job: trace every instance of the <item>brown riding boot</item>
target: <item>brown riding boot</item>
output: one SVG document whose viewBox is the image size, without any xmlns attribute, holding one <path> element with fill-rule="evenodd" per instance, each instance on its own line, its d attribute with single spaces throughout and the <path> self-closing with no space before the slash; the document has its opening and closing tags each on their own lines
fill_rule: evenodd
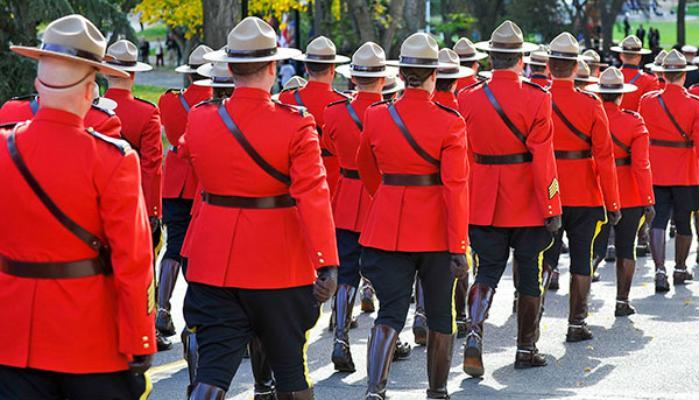
<svg viewBox="0 0 699 400">
<path fill-rule="evenodd" d="M 484 368 L 482 358 L 482 345 L 484 329 L 484 323 L 489 311 L 495 291 L 495 289 L 480 283 L 475 283 L 470 289 L 468 302 L 469 308 L 469 323 L 467 329 L 467 334 L 464 346 L 464 357 L 463 366 L 464 372 L 473 377 L 481 377 L 484 373 Z"/>
<path fill-rule="evenodd" d="M 427 325 L 427 318 L 424 306 L 424 294 L 421 283 L 419 278 L 416 279 L 415 290 L 416 304 L 415 313 L 412 330 L 414 334 L 416 344 L 422 346 L 426 345 L 428 328 Z"/>
<path fill-rule="evenodd" d="M 367 383 L 368 387 L 365 395 L 365 399 L 374 399 L 383 400 L 386 396 L 386 389 L 390 368 L 395 350 L 398 334 L 395 330 L 387 325 L 380 324 L 373 326 L 367 348 Z"/>
<path fill-rule="evenodd" d="M 276 399 L 281 400 L 314 400 L 314 393 L 313 388 L 309 388 L 303 391 L 291 392 L 282 392 L 278 393 Z"/>
<path fill-rule="evenodd" d="M 629 303 L 628 299 L 635 269 L 635 260 L 618 258 L 616 263 L 617 281 L 617 292 L 615 312 L 615 317 L 620 317 L 635 314 L 635 310 Z"/>
<path fill-rule="evenodd" d="M 276 400 L 275 382 L 271 368 L 269 364 L 267 354 L 262 342 L 257 336 L 253 336 L 248 345 L 248 349 L 250 357 L 250 361 L 254 379 L 254 400 Z"/>
<path fill-rule="evenodd" d="M 517 259 L 513 259 L 512 264 L 512 274 L 513 282 L 515 287 L 513 305 L 512 313 L 516 313 L 517 311 L 518 306 L 517 305 L 519 294 L 517 289 L 518 285 L 518 264 L 516 260 Z"/>
<path fill-rule="evenodd" d="M 549 287 L 549 290 L 553 291 L 557 291 L 560 287 L 559 280 L 559 271 L 557 266 L 555 266 L 552 271 L 551 276 Z"/>
<path fill-rule="evenodd" d="M 162 260 L 160 268 L 157 291 L 157 305 L 158 309 L 156 317 L 156 328 L 162 336 L 167 337 L 175 335 L 176 331 L 170 314 L 171 306 L 170 301 L 179 273 L 181 266 L 179 262 L 172 259 L 167 258 Z"/>
<path fill-rule="evenodd" d="M 466 304 L 468 292 L 469 280 L 467 276 L 465 279 L 459 279 L 456 286 L 454 298 L 455 303 L 457 331 L 457 338 L 462 338 L 466 336 L 467 315 L 466 314 Z"/>
<path fill-rule="evenodd" d="M 373 287 L 369 281 L 363 278 L 363 285 L 361 291 L 360 297 L 361 307 L 362 312 L 367 313 L 372 313 L 375 311 L 374 298 L 374 291 Z"/>
<path fill-rule="evenodd" d="M 202 383 L 197 383 L 189 396 L 189 400 L 225 400 L 225 390 L 215 386 Z"/>
<path fill-rule="evenodd" d="M 427 390 L 427 399 L 450 399 L 447 389 L 448 377 L 451 365 L 455 335 L 449 335 L 432 331 L 429 331 L 427 345 L 427 370 L 429 386 Z"/>
<path fill-rule="evenodd" d="M 568 331 L 566 337 L 566 342 L 578 342 L 592 339 L 593 336 L 585 321 L 588 312 L 587 301 L 591 285 L 592 277 L 588 275 L 582 275 L 571 273 L 570 288 L 570 300 L 569 323 Z"/>
<path fill-rule="evenodd" d="M 536 344 L 539 328 L 542 305 L 542 296 L 532 296 L 520 295 L 517 312 L 518 328 L 517 349 L 514 369 L 525 369 L 535 367 L 541 367 L 547 365 L 546 357 L 539 353 Z"/>
<path fill-rule="evenodd" d="M 665 266 L 666 243 L 665 230 L 656 228 L 650 230 L 649 238 L 652 257 L 654 262 L 656 271 L 655 278 L 655 289 L 656 293 L 666 292 L 670 290 L 670 286 L 667 277 Z"/>
<path fill-rule="evenodd" d="M 334 343 L 331 358 L 336 370 L 342 372 L 355 372 L 355 367 L 350 350 L 349 335 L 349 331 L 352 318 L 352 311 L 354 304 L 356 292 L 356 288 L 344 284 L 338 286 L 335 298 L 336 300 L 335 307 L 337 319 L 334 334 Z"/>
<path fill-rule="evenodd" d="M 181 338 L 183 346 L 183 357 L 187 364 L 189 377 L 189 383 L 187 390 L 188 396 L 194 390 L 194 383 L 196 380 L 196 372 L 198 365 L 198 342 L 196 336 L 195 329 L 185 328 L 181 334 Z"/>
<path fill-rule="evenodd" d="M 683 285 L 688 280 L 693 280 L 693 276 L 687 269 L 686 263 L 691 247 L 693 237 L 690 235 L 683 235 L 677 234 L 675 241 L 675 255 L 676 263 L 673 275 L 673 281 L 675 285 Z"/>
<path fill-rule="evenodd" d="M 538 320 L 536 326 L 535 342 L 538 342 L 540 335 L 540 322 L 543 316 L 544 310 L 545 310 L 544 306 L 547 292 L 548 292 L 553 272 L 553 268 L 549 265 L 545 263 L 542 263 L 542 285 L 543 291 L 541 296 L 540 307 L 538 314 Z"/>
</svg>

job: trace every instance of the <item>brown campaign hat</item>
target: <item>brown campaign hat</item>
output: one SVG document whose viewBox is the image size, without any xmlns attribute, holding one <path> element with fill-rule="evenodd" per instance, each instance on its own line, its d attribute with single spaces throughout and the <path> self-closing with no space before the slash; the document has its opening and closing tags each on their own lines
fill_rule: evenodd
<svg viewBox="0 0 699 400">
<path fill-rule="evenodd" d="M 638 89 L 635 85 L 624 83 L 624 75 L 617 67 L 611 67 L 604 70 L 600 75 L 598 83 L 589 85 L 585 87 L 585 90 L 594 93 L 627 93 L 635 91 Z"/>
<path fill-rule="evenodd" d="M 387 65 L 386 56 L 382 47 L 373 42 L 366 42 L 359 47 L 352 56 L 352 62 L 348 65 L 342 65 L 337 68 L 336 71 L 349 79 L 351 76 L 362 77 L 383 77 L 394 76 L 398 73 L 395 67 Z"/>
<path fill-rule="evenodd" d="M 688 64 L 684 55 L 677 50 L 673 49 L 667 55 L 664 59 L 661 66 L 653 66 L 652 69 L 655 72 L 684 72 L 696 70 L 698 66 Z"/>
<path fill-rule="evenodd" d="M 617 46 L 612 46 L 609 50 L 620 53 L 635 54 L 643 55 L 650 54 L 651 50 L 643 48 L 641 40 L 637 36 L 633 35 L 629 35 Z"/>
<path fill-rule="evenodd" d="M 420 32 L 411 35 L 402 43 L 401 47 L 400 56 L 398 61 L 389 61 L 388 64 L 392 65 L 396 65 L 400 67 L 425 68 L 429 68 L 433 69 L 440 68 L 448 68 L 449 65 L 440 64 L 439 59 L 439 48 L 435 39 L 428 34 Z"/>
<path fill-rule="evenodd" d="M 104 37 L 94 24 L 81 15 L 73 14 L 55 20 L 48 25 L 44 31 L 42 44 L 38 47 L 16 46 L 9 47 L 12 51 L 23 56 L 35 59 L 43 57 L 53 57 L 93 67 L 105 75 L 121 77 L 129 77 L 127 73 L 113 66 L 104 63 L 105 52 L 107 43 Z"/>
<path fill-rule="evenodd" d="M 453 50 L 446 48 L 439 50 L 438 59 L 440 63 L 449 65 L 450 66 L 445 68 L 439 67 L 437 77 L 439 79 L 458 79 L 474 75 L 476 73 L 473 69 L 461 66 L 458 54 Z"/>
<path fill-rule="evenodd" d="M 294 57 L 294 60 L 304 62 L 332 64 L 343 64 L 350 61 L 349 57 L 336 54 L 336 46 L 331 40 L 324 36 L 319 36 L 309 43 L 306 49 L 306 53 L 296 57 Z"/>
<path fill-rule="evenodd" d="M 546 66 L 549 56 L 547 47 L 543 45 L 540 45 L 537 50 L 532 52 L 529 56 L 524 56 L 524 63 L 526 64 L 542 66 Z"/>
<path fill-rule="evenodd" d="M 119 40 L 108 47 L 107 52 L 106 62 L 112 66 L 126 72 L 144 72 L 152 70 L 154 68 L 147 64 L 138 61 L 138 49 L 132 42 L 125 40 Z"/>
<path fill-rule="evenodd" d="M 386 95 L 395 93 L 400 91 L 404 89 L 405 85 L 403 81 L 396 75 L 386 77 L 384 85 L 382 89 L 382 95 Z"/>
<path fill-rule="evenodd" d="M 242 63 L 268 62 L 293 58 L 302 53 L 297 49 L 277 47 L 276 33 L 272 27 L 260 18 L 251 16 L 245 18 L 232 29 L 228 35 L 225 48 L 217 51 L 213 51 L 205 54 L 204 59 L 211 62 Z"/>
<path fill-rule="evenodd" d="M 493 31 L 490 41 L 477 42 L 474 46 L 478 49 L 490 52 L 515 53 L 528 53 L 536 50 L 538 45 L 524 41 L 522 31 L 516 24 L 508 20 L 504 22 Z"/>
<path fill-rule="evenodd" d="M 453 50 L 458 54 L 460 62 L 465 62 L 478 61 L 487 57 L 487 53 L 479 52 L 476 48 L 474 44 L 467 38 L 462 37 L 454 44 Z"/>
<path fill-rule="evenodd" d="M 661 67 L 665 58 L 666 57 L 668 53 L 667 51 L 663 49 L 656 56 L 653 62 L 645 64 L 645 68 L 650 70 L 653 71 L 654 67 Z"/>
<path fill-rule="evenodd" d="M 198 86 L 202 86 L 218 88 L 231 88 L 235 87 L 234 80 L 227 63 L 206 63 L 197 68 L 196 73 L 209 79 L 206 79 L 194 81 L 194 84 Z"/>
<path fill-rule="evenodd" d="M 577 76 L 573 79 L 577 82 L 581 82 L 592 83 L 598 82 L 599 78 L 595 77 L 596 76 L 591 76 L 591 71 L 586 61 L 578 60 L 578 67 L 576 75 Z"/>
<path fill-rule="evenodd" d="M 178 66 L 175 70 L 175 72 L 187 74 L 192 74 L 197 72 L 197 68 L 207 63 L 208 62 L 204 59 L 204 55 L 214 50 L 209 47 L 200 43 L 194 50 L 191 51 L 188 59 L 188 63 L 183 65 Z"/>
<path fill-rule="evenodd" d="M 579 44 L 576 38 L 571 34 L 567 32 L 563 32 L 553 39 L 550 44 L 549 58 L 576 61 L 580 59 L 579 50 Z"/>
<path fill-rule="evenodd" d="M 609 64 L 601 62 L 601 58 L 599 54 L 595 50 L 591 49 L 590 49 L 583 51 L 582 55 L 588 65 L 593 66 L 603 67 L 607 67 L 610 65 Z"/>
</svg>

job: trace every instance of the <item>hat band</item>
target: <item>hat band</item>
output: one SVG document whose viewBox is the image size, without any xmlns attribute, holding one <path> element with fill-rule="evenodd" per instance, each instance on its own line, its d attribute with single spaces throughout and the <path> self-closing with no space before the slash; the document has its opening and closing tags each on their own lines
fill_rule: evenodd
<svg viewBox="0 0 699 400">
<path fill-rule="evenodd" d="M 685 64 L 666 64 L 662 65 L 662 68 L 668 70 L 678 70 L 686 68 L 688 66 Z"/>
<path fill-rule="evenodd" d="M 424 65 L 435 66 L 439 64 L 438 59 L 427 58 L 413 57 L 409 57 L 401 56 L 400 59 L 400 63 L 403 64 Z"/>
<path fill-rule="evenodd" d="M 199 64 L 189 63 L 186 65 L 191 69 L 196 69 L 204 64 L 204 63 Z"/>
<path fill-rule="evenodd" d="M 519 49 L 523 47 L 523 43 L 522 42 L 514 43 L 508 43 L 491 41 L 490 43 L 492 48 L 497 49 L 495 48 L 510 49 Z"/>
<path fill-rule="evenodd" d="M 459 68 L 445 68 L 443 69 L 439 69 L 438 72 L 442 74 L 456 74 L 460 72 Z"/>
<path fill-rule="evenodd" d="M 397 87 L 398 86 L 396 82 L 394 82 L 388 85 L 383 86 L 382 91 L 386 91 L 391 90 Z"/>
<path fill-rule="evenodd" d="M 622 89 L 624 88 L 624 84 L 622 83 L 620 84 L 599 84 L 600 88 L 605 89 Z"/>
<path fill-rule="evenodd" d="M 98 62 L 102 62 L 102 57 L 90 52 L 67 46 L 57 44 L 43 43 L 41 47 L 42 50 L 45 50 L 58 53 L 74 56 Z"/>
<path fill-rule="evenodd" d="M 380 72 L 385 71 L 386 67 L 384 66 L 369 66 L 351 65 L 351 67 L 350 67 L 352 71 L 361 72 Z"/>
<path fill-rule="evenodd" d="M 105 61 L 109 64 L 121 66 L 126 66 L 128 67 L 137 65 L 137 61 L 126 61 L 115 59 L 111 59 L 107 61 Z"/>
<path fill-rule="evenodd" d="M 333 53 L 332 55 L 328 55 L 310 54 L 306 54 L 306 59 L 311 60 L 333 60 L 337 57 Z"/>
<path fill-rule="evenodd" d="M 631 47 L 622 46 L 622 50 L 627 51 L 640 51 L 643 49 L 640 47 L 635 47 L 631 48 Z"/>
<path fill-rule="evenodd" d="M 271 56 L 275 55 L 277 52 L 277 47 L 273 48 L 253 50 L 242 50 L 226 49 L 226 53 L 229 57 L 242 58 L 259 58 Z"/>
<path fill-rule="evenodd" d="M 214 76 L 213 78 L 212 76 L 212 82 L 215 83 L 228 83 L 233 84 L 234 82 L 234 78 L 232 77 L 218 77 Z"/>
<path fill-rule="evenodd" d="M 578 55 L 578 53 L 565 52 L 559 51 L 551 51 L 550 54 L 551 56 L 568 57 L 577 57 Z"/>
</svg>

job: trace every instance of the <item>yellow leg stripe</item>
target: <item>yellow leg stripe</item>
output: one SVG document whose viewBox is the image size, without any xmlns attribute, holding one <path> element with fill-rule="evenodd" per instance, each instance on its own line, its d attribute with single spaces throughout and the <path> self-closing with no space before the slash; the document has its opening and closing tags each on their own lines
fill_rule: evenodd
<svg viewBox="0 0 699 400">
<path fill-rule="evenodd" d="M 451 321 L 452 323 L 451 334 L 455 334 L 457 332 L 456 315 L 456 311 L 455 294 L 458 283 L 458 279 L 454 279 L 453 288 L 452 286 L 451 303 Z"/>
<path fill-rule="evenodd" d="M 146 385 L 144 393 L 139 397 L 139 400 L 147 400 L 150 395 L 152 391 L 153 387 L 149 371 L 144 374 L 145 383 Z"/>
<path fill-rule="evenodd" d="M 595 241 L 599 234 L 600 234 L 602 227 L 607 223 L 606 212 L 605 215 L 605 219 L 600 221 L 597 221 L 596 224 L 595 229 L 591 243 L 590 250 L 590 276 L 592 276 L 594 271 L 593 270 L 592 266 L 594 258 L 594 249 Z"/>
<path fill-rule="evenodd" d="M 310 374 L 307 361 L 307 352 L 310 342 L 310 334 L 317 324 L 320 319 L 322 315 L 322 304 L 319 308 L 319 316 L 315 323 L 314 323 L 313 327 L 306 331 L 304 335 L 305 339 L 302 352 L 303 352 L 303 358 L 304 376 L 307 384 L 310 389 L 313 385 Z"/>
<path fill-rule="evenodd" d="M 636 250 L 638 242 L 638 235 L 643 225 L 645 224 L 646 218 L 645 214 L 642 214 L 635 234 L 634 236 L 633 249 L 633 260 L 636 261 Z"/>
<path fill-rule="evenodd" d="M 538 270 L 537 275 L 538 282 L 539 286 L 539 292 L 543 295 L 544 291 L 543 282 L 543 265 L 544 253 L 548 250 L 554 245 L 555 240 L 556 239 L 552 238 L 550 243 L 538 254 L 537 265 Z"/>
</svg>

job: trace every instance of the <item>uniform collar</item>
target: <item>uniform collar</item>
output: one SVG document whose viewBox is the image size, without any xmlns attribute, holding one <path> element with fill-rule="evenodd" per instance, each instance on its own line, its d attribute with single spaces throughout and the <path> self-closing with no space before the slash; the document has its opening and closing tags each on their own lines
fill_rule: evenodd
<svg viewBox="0 0 699 400">
<path fill-rule="evenodd" d="M 320 91 L 331 91 L 333 90 L 331 85 L 327 83 L 317 81 L 309 80 L 305 86 L 304 89 L 308 89 Z"/>
<path fill-rule="evenodd" d="M 37 113 L 32 120 L 38 122 L 43 121 L 62 124 L 82 129 L 84 127 L 83 122 L 83 118 L 77 115 L 67 111 L 52 108 L 42 107 L 37 112 Z"/>
<path fill-rule="evenodd" d="M 607 114 L 609 114 L 615 112 L 620 112 L 621 110 L 620 106 L 615 103 L 616 102 L 610 101 L 603 101 L 603 106 Z"/>
<path fill-rule="evenodd" d="M 573 81 L 569 80 L 553 79 L 551 85 L 551 89 L 556 88 L 574 90 L 575 86 Z"/>
<path fill-rule="evenodd" d="M 363 101 L 378 102 L 383 100 L 383 96 L 379 93 L 365 92 L 359 91 L 356 96 L 354 100 Z"/>
<path fill-rule="evenodd" d="M 504 80 L 519 81 L 520 79 L 520 75 L 513 71 L 509 70 L 493 70 L 492 73 L 492 79 L 495 80 Z"/>
<path fill-rule="evenodd" d="M 425 101 L 430 100 L 431 93 L 425 90 L 417 88 L 406 88 L 401 98 L 401 99 L 412 100 L 423 100 Z"/>
<path fill-rule="evenodd" d="M 636 69 L 636 70 L 640 69 L 640 67 L 639 65 L 627 64 L 623 64 L 622 67 L 622 69 Z"/>
<path fill-rule="evenodd" d="M 272 95 L 267 91 L 261 89 L 248 87 L 240 87 L 235 89 L 231 97 L 232 99 L 241 98 L 259 100 L 263 100 L 270 101 Z"/>
<path fill-rule="evenodd" d="M 666 85 L 664 89 L 664 92 L 686 92 L 686 89 L 682 86 L 675 84 L 671 84 L 673 83 L 666 82 Z"/>
<path fill-rule="evenodd" d="M 132 92 L 128 90 L 124 89 L 116 88 L 109 88 L 105 93 L 104 97 L 111 98 L 121 98 L 132 99 L 134 98 Z"/>
<path fill-rule="evenodd" d="M 530 76 L 530 79 L 534 79 L 536 78 L 548 80 L 551 79 L 547 75 L 539 73 L 535 73 Z"/>
</svg>

